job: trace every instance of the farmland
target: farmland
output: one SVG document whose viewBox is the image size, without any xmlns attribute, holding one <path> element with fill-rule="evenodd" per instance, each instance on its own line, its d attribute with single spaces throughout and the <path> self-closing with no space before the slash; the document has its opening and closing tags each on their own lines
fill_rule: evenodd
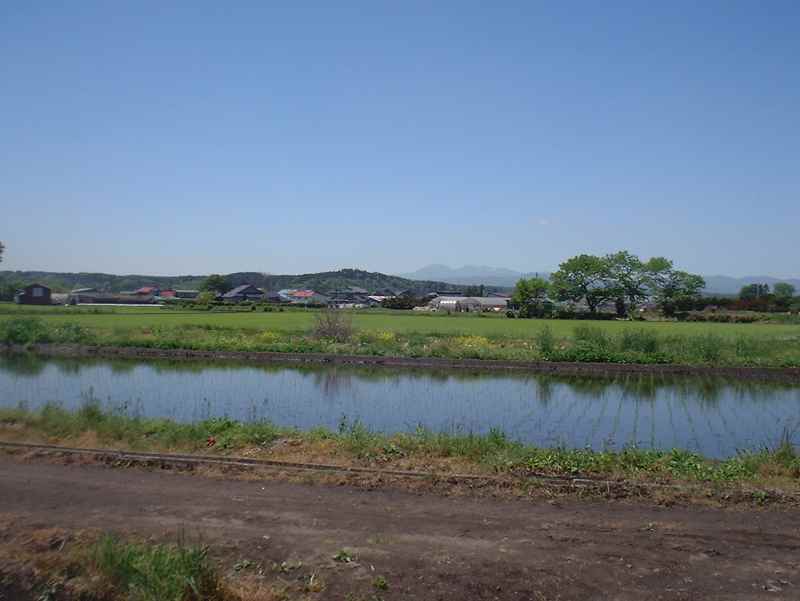
<svg viewBox="0 0 800 601">
<path fill-rule="evenodd" d="M 120 331 L 163 326 L 208 326 L 247 330 L 264 330 L 284 332 L 306 332 L 312 327 L 317 310 L 290 310 L 283 312 L 229 312 L 168 311 L 157 308 L 107 307 L 85 308 L 20 307 L 12 304 L 0 304 L 0 321 L 23 315 L 34 315 L 52 323 L 78 323 L 88 328 L 109 329 Z M 452 315 L 371 310 L 353 313 L 353 324 L 357 329 L 390 331 L 399 334 L 470 335 L 516 338 L 532 338 L 546 326 L 557 336 L 569 336 L 580 322 L 572 320 L 547 320 L 541 319 L 511 320 L 501 315 Z M 756 339 L 779 339 L 796 340 L 800 335 L 800 327 L 792 324 L 761 323 L 757 324 L 721 324 L 717 323 L 660 321 L 635 322 L 623 321 L 591 321 L 591 326 L 613 335 L 632 329 L 651 331 L 660 335 L 687 335 L 712 334 L 728 338 L 743 336 Z"/>
<path fill-rule="evenodd" d="M 584 321 L 541 319 L 508 319 L 503 316 L 416 314 L 385 311 L 353 312 L 351 333 L 346 340 L 333 340 L 311 335 L 318 312 L 305 310 L 224 312 L 176 311 L 153 308 L 100 307 L 86 308 L 23 308 L 5 304 L 0 309 L 0 340 L 9 343 L 60 342 L 173 349 L 337 353 L 386 356 L 633 363 L 657 363 L 776 367 L 800 367 L 800 325 L 772 323 L 722 323 L 658 321 Z"/>
</svg>

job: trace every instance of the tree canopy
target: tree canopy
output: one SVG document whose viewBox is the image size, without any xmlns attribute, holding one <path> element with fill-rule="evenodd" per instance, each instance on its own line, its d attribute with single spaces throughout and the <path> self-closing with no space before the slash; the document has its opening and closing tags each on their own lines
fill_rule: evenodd
<svg viewBox="0 0 800 601">
<path fill-rule="evenodd" d="M 212 274 L 207 277 L 201 285 L 201 290 L 223 294 L 229 291 L 233 287 L 228 279 L 224 276 L 217 274 Z"/>
<path fill-rule="evenodd" d="M 791 284 L 783 282 L 778 282 L 773 287 L 773 293 L 776 298 L 783 300 L 792 299 L 795 295 L 796 291 L 795 287 Z"/>
<path fill-rule="evenodd" d="M 675 303 L 681 300 L 697 298 L 706 284 L 702 277 L 675 269 L 671 260 L 664 257 L 654 257 L 645 262 L 628 251 L 624 250 L 602 256 L 582 254 L 571 258 L 559 265 L 559 270 L 551 276 L 551 291 L 561 301 L 585 302 L 590 312 L 594 313 L 602 304 L 614 300 L 619 315 L 633 309 L 648 299 L 652 299 L 667 313 L 674 312 Z"/>
<path fill-rule="evenodd" d="M 605 258 L 586 254 L 582 254 L 571 258 L 560 264 L 558 271 L 551 275 L 551 286 L 554 294 L 558 300 L 577 302 L 585 301 L 590 312 L 594 313 L 601 304 L 616 297 L 620 290 L 612 281 L 608 262 Z"/>
<path fill-rule="evenodd" d="M 518 308 L 520 317 L 532 317 L 542 315 L 545 311 L 545 304 L 547 301 L 547 294 L 550 287 L 547 281 L 541 278 L 536 277 L 528 279 L 523 278 L 518 281 L 511 298 L 512 303 Z"/>
<path fill-rule="evenodd" d="M 755 283 L 743 286 L 738 297 L 744 300 L 749 300 L 756 299 L 768 296 L 770 293 L 770 288 L 768 284 L 763 283 Z"/>
</svg>

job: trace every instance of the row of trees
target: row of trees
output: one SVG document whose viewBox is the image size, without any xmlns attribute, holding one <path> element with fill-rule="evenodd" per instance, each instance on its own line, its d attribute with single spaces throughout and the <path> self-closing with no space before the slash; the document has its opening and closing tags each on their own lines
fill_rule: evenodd
<svg viewBox="0 0 800 601">
<path fill-rule="evenodd" d="M 773 312 L 792 310 L 800 308 L 800 299 L 796 298 L 796 288 L 789 283 L 781 282 L 776 284 L 771 288 L 767 283 L 756 283 L 745 286 L 741 289 L 738 298 L 729 303 L 724 303 L 723 306 L 734 309 Z"/>
<path fill-rule="evenodd" d="M 518 282 L 512 296 L 512 303 L 518 308 L 520 316 L 527 317 L 547 314 L 554 300 L 585 304 L 590 313 L 596 313 L 600 307 L 613 302 L 618 315 L 624 315 L 647 300 L 655 301 L 666 315 L 673 315 L 682 301 L 698 298 L 706 283 L 701 276 L 675 269 L 672 261 L 663 257 L 654 257 L 645 262 L 626 250 L 602 256 L 583 254 L 571 258 L 561 264 L 558 271 L 552 274 L 549 281 L 539 278 L 523 279 Z"/>
</svg>

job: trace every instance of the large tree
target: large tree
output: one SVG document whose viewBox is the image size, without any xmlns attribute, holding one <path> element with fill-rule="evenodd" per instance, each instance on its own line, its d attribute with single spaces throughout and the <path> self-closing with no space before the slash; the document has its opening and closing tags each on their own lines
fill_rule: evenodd
<svg viewBox="0 0 800 601">
<path fill-rule="evenodd" d="M 615 288 L 617 296 L 616 302 L 618 314 L 622 315 L 626 313 L 626 308 L 633 309 L 647 298 L 648 294 L 647 290 L 648 278 L 647 273 L 641 260 L 636 256 L 627 251 L 620 251 L 608 255 L 604 258 L 606 262 L 608 273 L 609 287 Z"/>
<path fill-rule="evenodd" d="M 522 278 L 517 283 L 511 298 L 512 304 L 518 307 L 520 317 L 532 317 L 544 315 L 545 309 L 549 287 L 548 281 L 537 277 L 528 279 Z"/>
<path fill-rule="evenodd" d="M 2 262 L 3 257 L 3 253 L 5 249 L 5 248 L 4 244 L 0 241 L 0 262 Z"/>
<path fill-rule="evenodd" d="M 773 293 L 776 299 L 780 299 L 784 300 L 793 298 L 796 292 L 795 287 L 791 284 L 783 282 L 778 282 L 773 287 Z"/>
<path fill-rule="evenodd" d="M 643 264 L 646 277 L 648 290 L 665 315 L 670 316 L 674 314 L 679 303 L 698 299 L 706 285 L 705 281 L 701 276 L 674 269 L 673 262 L 663 257 L 655 257 Z"/>
<path fill-rule="evenodd" d="M 232 286 L 227 278 L 218 274 L 212 274 L 207 277 L 205 281 L 201 284 L 200 289 L 204 291 L 215 292 L 222 295 L 232 289 Z"/>
<path fill-rule="evenodd" d="M 619 296 L 619 288 L 612 279 L 607 258 L 583 254 L 571 258 L 559 265 L 559 270 L 552 274 L 550 281 L 552 290 L 559 300 L 576 302 L 585 301 L 591 313 L 595 313 L 601 304 Z"/>
</svg>

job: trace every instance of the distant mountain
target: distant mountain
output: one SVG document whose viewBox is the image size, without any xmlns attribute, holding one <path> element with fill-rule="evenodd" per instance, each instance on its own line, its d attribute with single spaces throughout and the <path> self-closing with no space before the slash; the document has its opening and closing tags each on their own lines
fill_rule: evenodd
<svg viewBox="0 0 800 601">
<path fill-rule="evenodd" d="M 704 276 L 706 283 L 705 293 L 710 294 L 738 294 L 743 286 L 758 283 L 767 283 L 771 288 L 777 283 L 784 282 L 792 285 L 800 292 L 800 279 L 794 278 L 777 278 L 770 276 L 746 276 L 739 278 L 715 275 L 717 276 Z"/>
<path fill-rule="evenodd" d="M 371 291 L 387 288 L 394 290 L 410 290 L 420 295 L 435 291 L 464 292 L 466 286 L 457 286 L 443 281 L 412 279 L 355 269 L 343 269 L 336 271 L 295 275 L 276 275 L 254 272 L 237 272 L 226 275 L 233 286 L 249 283 L 268 291 L 273 291 L 288 288 L 309 288 L 323 293 L 349 286 L 357 286 Z M 98 273 L 66 273 L 35 271 L 0 271 L 0 284 L 5 282 L 20 286 L 35 283 L 47 285 L 57 292 L 64 292 L 77 288 L 94 288 L 115 292 L 138 289 L 145 286 L 157 286 L 161 288 L 196 289 L 201 285 L 206 276 L 198 275 L 171 276 L 117 275 Z M 497 287 L 490 287 L 487 291 L 494 291 Z"/>
<path fill-rule="evenodd" d="M 101 273 L 68 273 L 37 271 L 0 271 L 0 280 L 4 281 L 24 284 L 39 283 L 47 286 L 58 292 L 64 292 L 78 288 L 94 288 L 101 290 L 114 292 L 135 290 L 145 286 L 157 286 L 161 288 L 196 289 L 206 277 L 195 275 L 165 276 L 133 275 L 117 275 Z"/>
<path fill-rule="evenodd" d="M 427 279 L 462 285 L 481 285 L 504 287 L 513 287 L 520 278 L 540 277 L 549 278 L 548 272 L 521 272 L 509 269 L 484 266 L 469 265 L 458 268 L 452 268 L 448 266 L 439 264 L 432 264 L 411 273 L 402 274 L 402 277 L 414 279 Z M 784 278 L 779 278 L 768 276 L 747 276 L 739 278 L 719 275 L 715 276 L 704 276 L 706 283 L 705 294 L 738 294 L 742 287 L 754 283 L 767 283 L 772 287 L 775 283 L 784 282 L 794 285 L 796 289 L 800 292 L 800 279 Z"/>
<path fill-rule="evenodd" d="M 548 272 L 521 272 L 505 268 L 469 265 L 458 268 L 452 268 L 448 266 L 439 264 L 434 264 L 422 268 L 412 273 L 402 274 L 402 278 L 436 280 L 453 284 L 468 285 L 484 285 L 508 288 L 513 287 L 520 278 L 543 277 L 548 277 Z"/>
<path fill-rule="evenodd" d="M 442 265 L 430 265 L 415 272 L 399 276 L 353 269 L 294 275 L 276 275 L 253 272 L 237 272 L 226 275 L 233 285 L 249 283 L 270 291 L 286 288 L 310 288 L 323 293 L 351 286 L 357 286 L 371 291 L 386 288 L 397 290 L 411 290 L 418 294 L 446 290 L 456 292 L 464 292 L 467 286 L 485 285 L 487 292 L 510 288 L 522 277 L 549 277 L 546 272 L 520 272 L 509 269 L 478 266 L 466 266 L 459 268 L 452 268 Z M 154 285 L 162 288 L 197 289 L 207 276 L 201 275 L 158 276 L 138 275 L 118 275 L 99 273 L 65 273 L 38 271 L 0 271 L 0 284 L 26 285 L 32 283 L 40 283 L 48 286 L 58 293 L 78 288 L 95 288 L 116 292 Z M 749 276 L 738 278 L 726 276 L 706 276 L 706 294 L 737 294 L 743 286 L 754 283 L 767 283 L 772 287 L 776 282 L 788 282 L 800 292 L 800 278 L 777 278 L 769 276 Z"/>
</svg>

